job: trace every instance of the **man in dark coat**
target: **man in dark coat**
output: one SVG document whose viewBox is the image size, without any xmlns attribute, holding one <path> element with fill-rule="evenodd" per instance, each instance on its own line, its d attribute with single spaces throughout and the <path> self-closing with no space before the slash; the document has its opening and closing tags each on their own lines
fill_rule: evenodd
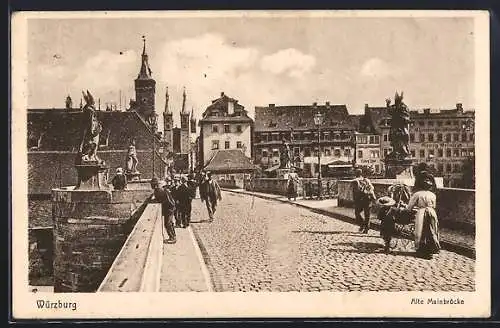
<svg viewBox="0 0 500 328">
<path fill-rule="evenodd" d="M 355 170 L 355 178 L 353 181 L 353 195 L 355 210 L 355 216 L 356 220 L 360 226 L 359 231 L 365 234 L 368 233 L 370 224 L 370 211 L 371 203 L 375 198 L 374 190 L 373 186 L 369 180 L 362 175 L 362 170 L 359 168 Z M 360 215 L 364 211 L 364 218 Z"/>
<path fill-rule="evenodd" d="M 176 209 L 174 213 L 175 222 L 175 226 L 177 227 L 181 227 L 181 216 L 179 202 L 179 197 L 178 190 L 180 186 L 180 178 L 179 176 L 175 176 L 173 180 L 173 183 L 171 187 L 171 193 L 175 201 L 176 205 Z"/>
<path fill-rule="evenodd" d="M 191 208 L 192 198 L 192 193 L 187 183 L 187 178 L 183 176 L 181 179 L 181 183 L 177 189 L 177 193 L 179 209 L 180 223 L 180 227 L 184 228 L 188 227 L 190 223 Z"/>
<path fill-rule="evenodd" d="M 214 214 L 215 214 L 218 201 L 222 200 L 220 187 L 216 181 L 212 180 L 211 176 L 211 172 L 206 172 L 205 178 L 203 182 L 201 183 L 200 188 L 200 197 L 202 202 L 205 201 L 207 209 L 210 220 L 208 221 L 212 222 L 214 218 Z"/>
<path fill-rule="evenodd" d="M 175 210 L 175 202 L 170 192 L 167 188 L 161 188 L 159 182 L 157 178 L 153 178 L 151 181 L 151 186 L 154 192 L 150 202 L 155 203 L 161 203 L 163 221 L 168 237 L 164 242 L 172 244 L 176 242 L 176 235 L 174 226 L 173 217 Z"/>
</svg>

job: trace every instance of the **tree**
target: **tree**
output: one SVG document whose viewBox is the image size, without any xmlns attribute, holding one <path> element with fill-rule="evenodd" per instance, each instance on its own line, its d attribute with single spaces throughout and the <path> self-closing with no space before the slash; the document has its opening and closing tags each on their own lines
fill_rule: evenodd
<svg viewBox="0 0 500 328">
<path fill-rule="evenodd" d="M 471 189 L 475 189 L 475 156 L 469 156 L 464 162 L 462 168 L 462 177 L 461 186 L 464 188 Z"/>
</svg>

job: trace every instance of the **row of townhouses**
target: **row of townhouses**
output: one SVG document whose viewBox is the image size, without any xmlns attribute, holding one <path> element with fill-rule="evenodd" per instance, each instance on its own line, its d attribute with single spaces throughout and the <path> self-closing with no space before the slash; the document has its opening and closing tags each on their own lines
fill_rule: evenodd
<svg viewBox="0 0 500 328">
<path fill-rule="evenodd" d="M 351 115 L 345 105 L 327 103 L 322 104 L 278 106 L 274 104 L 255 107 L 255 115 L 253 120 L 242 104 L 222 92 L 218 98 L 211 101 L 198 119 L 194 115 L 194 109 L 187 110 L 187 91 L 183 92 L 182 103 L 177 106 L 169 103 L 169 94 L 166 88 L 163 115 L 159 115 L 155 104 L 156 82 L 153 78 L 144 44 L 139 72 L 134 82 L 136 96 L 124 111 L 108 107 L 104 110 L 96 109 L 103 126 L 99 148 L 100 155 L 112 170 L 124 166 L 127 150 L 131 143 L 135 144 L 143 177 L 161 176 L 170 172 L 188 172 L 203 169 L 213 171 L 220 179 L 241 182 L 257 171 L 270 174 L 278 168 L 283 139 L 289 143 L 292 163 L 304 177 L 316 177 L 320 169 L 324 176 L 346 176 L 355 165 L 370 168 L 374 175 L 384 175 L 384 158 L 391 150 L 389 134 L 390 125 L 389 102 L 383 107 L 365 106 L 363 115 Z M 70 95 L 64 108 L 28 108 L 28 161 L 30 168 L 30 193 L 43 193 L 55 186 L 71 184 L 74 177 L 73 159 L 80 141 L 79 115 L 82 106 L 74 108 Z M 425 109 L 411 112 L 410 141 L 411 154 L 416 162 L 428 162 L 449 187 L 461 186 L 465 162 L 474 157 L 474 110 L 463 110 L 461 103 L 454 108 L 443 110 Z M 180 127 L 174 125 L 174 112 L 180 116 Z M 158 131 L 158 116 L 163 118 L 163 131 Z M 314 120 L 318 112 L 322 118 L 320 124 Z"/>
</svg>

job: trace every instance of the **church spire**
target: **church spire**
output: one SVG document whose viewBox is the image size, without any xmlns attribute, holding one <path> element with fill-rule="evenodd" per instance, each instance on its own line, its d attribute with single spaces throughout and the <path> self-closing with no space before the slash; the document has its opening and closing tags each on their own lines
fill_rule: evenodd
<svg viewBox="0 0 500 328">
<path fill-rule="evenodd" d="M 170 114 L 169 105 L 169 99 L 168 86 L 166 87 L 165 102 L 165 111 L 164 109 L 165 114 Z"/>
<path fill-rule="evenodd" d="M 184 86 L 183 93 L 183 97 L 182 108 L 181 113 L 186 114 L 187 114 L 185 107 L 186 101 L 186 89 Z"/>
<path fill-rule="evenodd" d="M 146 40 L 145 36 L 142 36 L 143 42 L 143 46 L 142 59 L 140 71 L 138 77 L 138 79 L 151 79 L 152 72 L 149 65 L 148 60 L 148 56 L 146 52 Z"/>
</svg>

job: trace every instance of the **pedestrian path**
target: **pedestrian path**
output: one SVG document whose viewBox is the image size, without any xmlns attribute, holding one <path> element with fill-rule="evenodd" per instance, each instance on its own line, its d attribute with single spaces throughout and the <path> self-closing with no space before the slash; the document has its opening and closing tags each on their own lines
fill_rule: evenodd
<svg viewBox="0 0 500 328">
<path fill-rule="evenodd" d="M 299 198 L 295 201 L 290 201 L 286 196 L 257 192 L 253 192 L 242 189 L 227 189 L 225 190 L 243 194 L 252 195 L 263 198 L 292 204 L 312 210 L 325 215 L 334 216 L 335 218 L 345 220 L 351 222 L 355 222 L 354 209 L 352 208 L 340 207 L 337 206 L 337 199 L 314 200 Z M 474 249 L 475 245 L 475 240 L 474 236 L 466 233 L 450 229 L 440 228 L 440 232 L 442 243 L 444 248 L 472 257 L 474 257 L 475 253 Z M 380 222 L 374 218 L 372 218 L 372 229 L 379 229 Z"/>
<path fill-rule="evenodd" d="M 211 291 L 211 287 L 210 278 L 197 243 L 190 227 L 186 228 L 176 228 L 177 242 L 173 244 L 164 243 L 163 248 L 163 258 L 160 282 L 160 292 L 198 292 Z"/>
</svg>

